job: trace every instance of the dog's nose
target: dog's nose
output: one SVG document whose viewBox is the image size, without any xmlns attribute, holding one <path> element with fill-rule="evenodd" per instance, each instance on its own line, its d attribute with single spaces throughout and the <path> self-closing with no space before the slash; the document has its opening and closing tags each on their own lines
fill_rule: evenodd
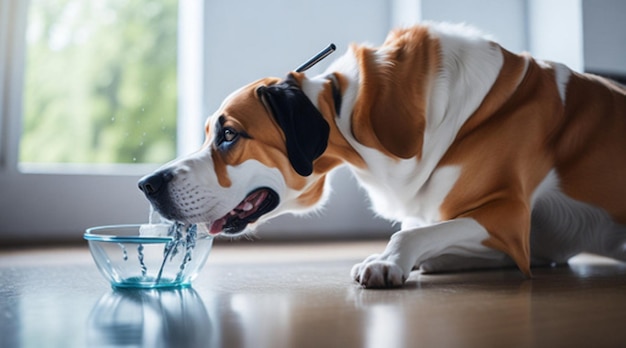
<svg viewBox="0 0 626 348">
<path fill-rule="evenodd" d="M 157 194 L 160 190 L 167 186 L 167 183 L 171 181 L 173 177 L 172 171 L 168 170 L 164 170 L 146 176 L 139 180 L 138 185 L 139 189 L 144 192 L 145 195 L 150 196 Z"/>
</svg>

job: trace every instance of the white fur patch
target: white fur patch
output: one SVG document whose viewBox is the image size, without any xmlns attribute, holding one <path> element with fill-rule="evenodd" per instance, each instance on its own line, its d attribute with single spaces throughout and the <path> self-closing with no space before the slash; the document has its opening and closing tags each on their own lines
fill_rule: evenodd
<svg viewBox="0 0 626 348">
<path fill-rule="evenodd" d="M 382 254 L 369 256 L 365 261 L 354 266 L 351 272 L 354 279 L 366 287 L 388 287 L 401 285 L 415 267 L 424 266 L 429 271 L 434 271 L 435 264 L 430 264 L 428 260 L 436 260 L 443 255 L 453 255 L 457 257 L 466 259 L 465 268 L 472 268 L 471 259 L 476 258 L 482 261 L 483 259 L 502 261 L 502 253 L 493 250 L 481 244 L 489 235 L 485 228 L 471 218 L 462 218 L 435 224 L 430 226 L 400 231 L 393 235 L 386 248 Z"/>
<path fill-rule="evenodd" d="M 286 186 L 281 172 L 276 168 L 269 168 L 255 160 L 248 160 L 237 166 L 227 166 L 227 171 L 232 183 L 231 187 L 222 187 L 219 183 L 211 161 L 209 151 L 201 151 L 167 165 L 175 175 L 169 185 L 169 192 L 176 209 L 190 222 L 211 222 L 223 216 L 239 204 L 249 193 L 258 188 L 267 187 L 277 192 L 281 197 L 285 194 Z"/>
<path fill-rule="evenodd" d="M 556 81 L 560 97 L 563 104 L 565 104 L 566 98 L 566 92 L 568 83 L 572 72 L 568 67 L 563 64 L 558 63 L 554 63 L 553 66 L 555 73 Z"/>
<path fill-rule="evenodd" d="M 436 224 L 426 227 L 411 230 L 401 231 L 391 239 L 398 239 L 398 248 L 404 249 L 409 248 L 415 250 L 415 254 L 419 256 L 412 262 L 412 266 L 419 266 L 423 262 L 429 259 L 445 254 L 453 254 L 463 256 L 477 256 L 491 249 L 481 244 L 490 236 L 485 228 L 473 219 L 467 218 L 462 218 Z"/>
<path fill-rule="evenodd" d="M 323 75 L 333 72 L 338 72 L 344 75 L 349 82 L 343 98 L 341 115 L 337 120 L 338 127 L 350 144 L 360 153 L 367 163 L 368 169 L 351 168 L 370 195 L 375 211 L 384 217 L 398 221 L 411 218 L 430 223 L 439 221 L 438 207 L 458 177 L 458 169 L 446 168 L 437 168 L 439 162 L 454 140 L 460 128 L 479 106 L 498 76 L 503 60 L 500 48 L 466 27 L 442 24 L 430 26 L 431 34 L 440 40 L 442 56 L 442 70 L 429 89 L 426 129 L 423 140 L 423 157 L 419 162 L 415 159 L 402 160 L 392 159 L 378 151 L 364 146 L 356 141 L 352 135 L 350 116 L 361 84 L 357 60 L 351 50 L 332 64 Z M 383 59 L 384 52 L 379 55 Z"/>
<path fill-rule="evenodd" d="M 553 70 L 555 75 L 555 80 L 561 101 L 565 105 L 567 85 L 572 72 L 565 64 L 558 63 L 535 59 L 535 61 L 541 68 Z"/>
<path fill-rule="evenodd" d="M 466 26 L 436 25 L 431 30 L 434 36 L 440 40 L 442 56 L 442 71 L 432 86 L 427 113 L 427 119 L 423 150 L 425 155 L 419 171 L 428 173 L 432 171 L 454 140 L 458 132 L 462 126 L 478 107 L 488 93 L 498 76 L 503 63 L 503 58 L 499 47 L 473 32 L 468 32 Z"/>
<path fill-rule="evenodd" d="M 305 79 L 303 80 L 301 88 L 303 92 L 309 99 L 316 108 L 319 108 L 319 97 L 318 99 L 319 94 L 323 89 L 324 85 L 327 81 L 326 79 L 318 78 L 312 79 Z"/>
<path fill-rule="evenodd" d="M 345 54 L 341 56 L 331 64 L 325 72 L 315 77 L 314 80 L 323 80 L 329 73 L 337 72 L 341 73 L 348 83 L 342 97 L 342 103 L 340 112 L 336 120 L 342 132 L 346 129 L 349 133 L 350 127 L 350 117 L 357 96 L 359 91 L 360 83 L 360 78 L 359 65 L 354 54 L 351 47 L 350 47 Z"/>
</svg>

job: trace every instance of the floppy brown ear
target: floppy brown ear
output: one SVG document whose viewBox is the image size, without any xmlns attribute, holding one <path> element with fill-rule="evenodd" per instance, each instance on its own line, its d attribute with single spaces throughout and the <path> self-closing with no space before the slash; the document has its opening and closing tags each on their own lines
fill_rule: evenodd
<svg viewBox="0 0 626 348">
<path fill-rule="evenodd" d="M 359 47 L 354 49 L 360 64 L 361 84 L 357 102 L 354 107 L 351 123 L 352 133 L 358 141 L 366 146 L 378 149 L 389 155 L 404 159 L 415 157 L 421 158 L 424 131 L 426 126 L 425 115 L 426 103 L 424 99 L 425 92 L 420 84 L 425 82 L 426 76 L 416 76 L 415 72 L 402 71 L 397 67 L 393 70 L 386 66 L 380 66 L 377 62 L 372 49 Z M 416 69 L 419 65 L 410 65 Z"/>
<path fill-rule="evenodd" d="M 294 74 L 289 74 L 286 79 L 276 84 L 257 88 L 257 94 L 267 105 L 278 124 L 285 134 L 288 157 L 292 166 L 297 173 L 303 176 L 309 176 L 313 171 L 313 161 L 323 154 L 327 147 L 330 127 L 322 115 L 300 88 L 299 82 Z"/>
</svg>

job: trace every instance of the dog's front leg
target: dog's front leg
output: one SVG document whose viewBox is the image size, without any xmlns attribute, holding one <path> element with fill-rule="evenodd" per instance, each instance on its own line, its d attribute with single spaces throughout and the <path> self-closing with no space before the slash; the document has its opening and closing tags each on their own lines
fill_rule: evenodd
<svg viewBox="0 0 626 348">
<path fill-rule="evenodd" d="M 405 229 L 398 232 L 393 235 L 383 253 L 372 255 L 352 268 L 351 274 L 356 281 L 366 288 L 387 288 L 401 286 L 407 279 L 411 271 L 427 260 L 432 259 L 444 254 L 452 254 L 462 256 L 480 256 L 493 250 L 481 244 L 489 235 L 485 228 L 473 219 L 469 218 L 460 218 L 425 227 Z"/>
</svg>

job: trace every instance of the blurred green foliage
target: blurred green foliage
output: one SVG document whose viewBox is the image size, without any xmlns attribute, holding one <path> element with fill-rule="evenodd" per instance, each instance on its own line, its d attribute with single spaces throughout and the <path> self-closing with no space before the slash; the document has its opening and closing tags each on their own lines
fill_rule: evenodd
<svg viewBox="0 0 626 348">
<path fill-rule="evenodd" d="M 174 158 L 176 150 L 177 77 L 176 64 L 177 48 L 178 0 L 31 0 L 28 18 L 24 98 L 23 132 L 20 144 L 20 161 L 46 163 L 160 163 Z"/>
</svg>

